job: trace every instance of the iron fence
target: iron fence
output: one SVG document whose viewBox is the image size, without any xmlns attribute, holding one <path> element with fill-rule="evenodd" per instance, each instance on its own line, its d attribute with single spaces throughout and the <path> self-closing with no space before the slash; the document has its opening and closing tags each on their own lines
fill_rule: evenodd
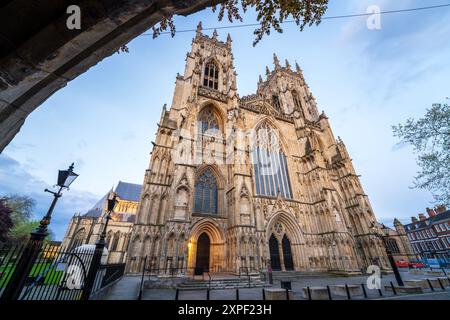
<svg viewBox="0 0 450 320">
<path fill-rule="evenodd" d="M 81 246 L 71 250 L 50 243 L 45 245 L 40 249 L 18 298 L 20 300 L 80 300 L 83 292 L 86 289 L 85 284 L 86 277 L 92 262 L 94 251 L 92 247 L 85 247 Z M 0 298 L 9 284 L 12 275 L 25 249 L 25 245 L 7 246 L 0 246 Z M 96 281 L 91 292 L 94 293 L 109 284 L 120 278 L 124 274 L 125 264 L 108 264 L 106 265 L 101 265 L 96 275 Z"/>
</svg>

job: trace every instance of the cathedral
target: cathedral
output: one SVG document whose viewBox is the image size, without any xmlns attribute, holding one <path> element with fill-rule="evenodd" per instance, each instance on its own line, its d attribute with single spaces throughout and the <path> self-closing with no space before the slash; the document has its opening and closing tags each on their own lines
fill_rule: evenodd
<svg viewBox="0 0 450 320">
<path fill-rule="evenodd" d="M 287 61 L 282 65 L 275 54 L 272 71 L 266 67 L 265 77 L 259 77 L 256 93 L 242 97 L 238 96 L 230 35 L 225 41 L 219 40 L 215 30 L 211 37 L 203 34 L 200 23 L 190 50 L 187 54 L 184 74 L 177 74 L 173 101 L 169 109 L 163 107 L 148 169 L 145 173 L 139 205 L 132 231 L 127 256 L 127 271 L 138 274 L 144 268 L 162 275 L 172 273 L 183 275 L 205 272 L 257 272 L 261 270 L 311 272 L 332 272 L 355 275 L 374 263 L 385 270 L 390 269 L 389 263 L 374 213 L 343 142 L 335 138 L 325 113 L 319 113 L 315 100 L 297 63 L 294 68 Z"/>
</svg>

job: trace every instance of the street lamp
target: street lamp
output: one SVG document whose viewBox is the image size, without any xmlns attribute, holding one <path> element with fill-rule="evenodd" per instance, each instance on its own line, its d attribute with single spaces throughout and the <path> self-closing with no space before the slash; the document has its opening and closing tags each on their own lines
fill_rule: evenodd
<svg viewBox="0 0 450 320">
<path fill-rule="evenodd" d="M 394 259 L 391 251 L 386 241 L 386 236 L 380 235 L 377 231 L 379 230 L 378 229 L 373 222 L 373 224 L 370 228 L 373 233 L 372 234 L 382 239 L 385 250 L 389 260 L 390 264 L 395 276 L 397 282 L 399 286 L 404 286 L 404 284 L 397 266 Z"/>
<path fill-rule="evenodd" d="M 53 194 L 54 198 L 45 216 L 41 220 L 39 226 L 32 232 L 29 240 L 19 260 L 1 297 L 2 300 L 19 300 L 23 288 L 34 264 L 42 248 L 43 242 L 48 234 L 48 226 L 51 221 L 52 214 L 58 199 L 62 196 L 62 191 L 69 188 L 69 187 L 78 176 L 79 175 L 73 172 L 74 165 L 73 162 L 67 170 L 59 170 L 58 174 L 57 185 L 60 188 L 56 192 L 46 189 L 43 191 Z"/>
<path fill-rule="evenodd" d="M 84 289 L 81 296 L 81 300 L 88 300 L 92 291 L 95 282 L 96 276 L 100 266 L 104 248 L 106 244 L 105 240 L 107 231 L 108 224 L 111 219 L 111 214 L 117 202 L 117 195 L 113 192 L 111 192 L 108 197 L 107 204 L 107 214 L 105 217 L 106 221 L 102 231 L 98 240 L 95 245 L 95 249 L 86 279 Z"/>
</svg>

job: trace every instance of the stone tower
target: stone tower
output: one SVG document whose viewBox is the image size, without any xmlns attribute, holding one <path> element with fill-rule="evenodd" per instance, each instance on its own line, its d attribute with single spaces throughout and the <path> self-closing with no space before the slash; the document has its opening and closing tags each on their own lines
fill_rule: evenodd
<svg viewBox="0 0 450 320">
<path fill-rule="evenodd" d="M 373 235 L 372 227 L 377 225 L 370 203 L 361 186 L 343 141 L 335 139 L 325 113 L 319 114 L 315 100 L 297 63 L 294 71 L 287 60 L 283 67 L 275 54 L 273 71 L 266 67 L 265 80 L 260 75 L 255 94 L 239 98 L 237 91 L 230 36 L 224 41 L 220 41 L 215 30 L 211 37 L 204 35 L 199 24 L 191 49 L 187 54 L 184 75 L 177 75 L 173 103 L 168 111 L 164 105 L 148 169 L 145 174 L 140 204 L 130 243 L 127 268 L 129 272 L 141 272 L 145 256 L 147 260 L 147 267 L 163 274 L 174 270 L 182 274 L 192 273 L 196 267 L 200 270 L 238 272 L 242 269 L 256 271 L 270 267 L 275 270 L 357 272 L 374 263 L 388 269 L 388 261 L 380 238 Z"/>
</svg>

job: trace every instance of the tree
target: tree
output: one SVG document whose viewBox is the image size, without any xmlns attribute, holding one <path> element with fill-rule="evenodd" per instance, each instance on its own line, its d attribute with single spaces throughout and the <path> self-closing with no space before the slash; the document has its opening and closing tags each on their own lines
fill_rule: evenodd
<svg viewBox="0 0 450 320">
<path fill-rule="evenodd" d="M 10 215 L 12 223 L 8 229 L 7 242 L 17 244 L 24 243 L 29 240 L 30 235 L 39 225 L 39 221 L 33 220 L 32 219 L 34 215 L 33 212 L 35 205 L 35 200 L 27 196 L 19 195 L 15 194 L 2 198 L 4 205 L 11 211 Z M 49 229 L 49 234 L 46 238 L 46 241 L 50 241 L 54 235 Z"/>
<path fill-rule="evenodd" d="M 218 18 L 221 22 L 225 16 L 232 23 L 234 20 L 243 21 L 240 11 L 240 8 L 244 14 L 250 8 L 254 9 L 257 14 L 257 20 L 260 26 L 254 31 L 255 37 L 253 45 L 255 45 L 263 38 L 264 34 L 269 35 L 272 28 L 276 31 L 281 33 L 282 31 L 280 24 L 290 17 L 292 17 L 294 21 L 299 27 L 301 31 L 307 26 L 317 25 L 321 23 L 321 18 L 327 9 L 328 5 L 328 0 L 293 0 L 289 1 L 283 0 L 224 0 L 220 1 L 220 7 L 218 11 Z M 158 27 L 153 27 L 153 36 L 155 37 L 168 28 L 174 37 L 176 30 L 173 19 L 173 14 L 163 16 L 163 17 Z M 213 5 L 213 11 L 216 12 L 217 7 Z M 125 45 L 122 51 L 128 51 Z"/>
<path fill-rule="evenodd" d="M 35 200 L 27 196 L 23 196 L 16 194 L 4 197 L 6 204 L 12 211 L 11 217 L 14 223 L 21 221 L 27 221 L 33 217 L 33 210 L 36 204 Z"/>
<path fill-rule="evenodd" d="M 7 207 L 5 203 L 5 199 L 1 198 L 0 199 L 0 243 L 5 242 L 7 242 L 8 238 L 8 234 L 10 230 L 13 226 L 14 224 L 12 218 L 11 220 L 11 216 L 12 210 L 8 207 Z"/>
<path fill-rule="evenodd" d="M 407 120 L 405 124 L 400 124 L 393 127 L 394 135 L 402 140 L 402 142 L 412 145 L 417 156 L 417 162 L 421 170 L 414 179 L 414 187 L 417 188 L 429 190 L 433 195 L 437 204 L 450 205 L 450 107 L 446 104 L 434 104 L 431 109 L 427 109 L 425 116 L 417 121 L 411 118 Z"/>
</svg>

